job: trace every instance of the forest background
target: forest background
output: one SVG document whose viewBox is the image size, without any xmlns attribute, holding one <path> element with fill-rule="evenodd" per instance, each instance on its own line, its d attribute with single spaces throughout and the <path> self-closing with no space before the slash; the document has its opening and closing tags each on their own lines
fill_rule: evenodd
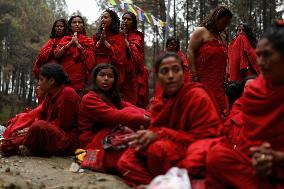
<svg viewBox="0 0 284 189">
<path fill-rule="evenodd" d="M 34 94 L 35 87 L 37 82 L 32 73 L 32 67 L 36 57 L 44 43 L 48 40 L 51 28 L 55 19 L 62 18 L 68 19 L 70 15 L 79 14 L 84 16 L 84 13 L 78 12 L 69 15 L 65 0 L 0 0 L 0 124 L 4 124 L 9 118 L 22 111 L 24 107 L 32 107 L 36 105 Z M 187 43 L 193 30 L 210 12 L 213 9 L 219 5 L 224 5 L 230 8 L 234 15 L 232 22 L 229 28 L 229 42 L 235 34 L 236 26 L 241 22 L 247 22 L 253 27 L 257 38 L 260 38 L 264 31 L 278 18 L 282 18 L 284 10 L 284 0 L 132 0 L 134 4 L 145 10 L 161 20 L 166 21 L 167 5 L 170 1 L 170 15 L 169 24 L 173 27 L 167 31 L 168 27 L 162 27 L 151 25 L 145 22 L 139 22 L 139 29 L 145 33 L 145 63 L 151 71 L 157 54 L 164 49 L 165 36 L 168 31 L 170 36 L 178 36 L 181 41 L 181 48 L 184 53 L 187 49 Z M 101 11 L 107 8 L 116 9 L 106 0 L 95 0 Z M 88 35 L 91 37 L 96 30 L 99 22 L 96 21 L 92 23 L 88 22 Z M 153 89 L 154 83 L 153 76 L 150 79 L 150 88 Z M 85 3 L 82 0 L 77 3 Z M 121 12 L 118 12 L 121 17 Z M 87 20 L 89 18 L 83 17 Z"/>
</svg>

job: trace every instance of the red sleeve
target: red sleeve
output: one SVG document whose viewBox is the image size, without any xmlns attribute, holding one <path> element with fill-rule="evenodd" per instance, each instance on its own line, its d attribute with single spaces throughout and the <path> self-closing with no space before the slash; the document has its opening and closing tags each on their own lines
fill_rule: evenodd
<svg viewBox="0 0 284 189">
<path fill-rule="evenodd" d="M 119 34 L 112 40 L 111 45 L 109 49 L 109 51 L 114 61 L 118 64 L 124 64 L 126 57 L 126 51 L 125 42 L 123 36 L 120 34 Z"/>
<path fill-rule="evenodd" d="M 84 96 L 80 105 L 80 112 L 81 116 L 83 114 L 91 119 L 93 119 L 94 122 L 97 121 L 103 122 L 105 125 L 114 126 L 119 125 L 117 124 L 128 125 L 137 125 L 137 128 L 138 127 L 143 124 L 144 124 L 144 115 L 146 115 L 140 112 L 142 111 L 138 109 L 133 107 L 126 107 L 122 109 L 119 110 L 109 105 L 104 101 L 97 95 L 93 93 L 94 94 L 88 94 Z"/>
<path fill-rule="evenodd" d="M 189 65 L 187 60 L 184 54 L 180 49 L 178 52 L 178 54 L 183 62 L 183 64 L 185 75 L 185 82 L 189 82 L 190 80 L 190 74 Z"/>
<path fill-rule="evenodd" d="M 159 136 L 169 138 L 175 141 L 183 143 L 191 143 L 199 139 L 209 138 L 213 138 L 217 136 L 218 129 L 223 125 L 218 114 L 216 106 L 213 101 L 211 96 L 207 94 L 205 90 L 200 88 L 196 88 L 189 93 L 191 93 L 190 97 L 188 95 L 187 98 L 190 98 L 188 102 L 187 100 L 188 105 L 184 110 L 187 111 L 188 117 L 187 123 L 183 124 L 190 124 L 188 131 L 180 130 L 174 130 L 169 128 L 163 127 L 158 127 L 152 128 L 157 132 Z"/>
<path fill-rule="evenodd" d="M 144 47 L 143 43 L 144 43 L 141 38 L 136 38 L 134 39 L 130 39 L 129 42 L 129 50 L 131 55 L 131 59 L 132 61 L 135 65 L 135 71 L 136 69 L 139 73 L 143 73 L 144 61 Z"/>
<path fill-rule="evenodd" d="M 56 42 L 55 44 L 54 40 L 50 39 L 51 40 L 48 40 L 39 53 L 34 63 L 33 70 L 34 75 L 37 80 L 39 79 L 39 68 L 49 61 L 51 57 L 52 57 L 54 52 L 53 52 L 56 46 Z"/>
<path fill-rule="evenodd" d="M 81 42 L 82 46 L 86 49 L 81 53 L 81 58 L 82 60 L 85 64 L 87 68 L 89 73 L 91 73 L 93 68 L 94 68 L 95 62 L 94 47 L 94 43 L 92 39 L 88 37 L 86 37 L 85 41 L 83 41 Z"/>
</svg>

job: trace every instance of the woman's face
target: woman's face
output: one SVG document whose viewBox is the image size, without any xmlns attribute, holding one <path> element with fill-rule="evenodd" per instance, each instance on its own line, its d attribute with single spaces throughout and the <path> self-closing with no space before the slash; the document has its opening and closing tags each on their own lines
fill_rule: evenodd
<svg viewBox="0 0 284 189">
<path fill-rule="evenodd" d="M 158 72 L 157 79 L 166 96 L 170 97 L 171 96 L 175 94 L 182 86 L 184 82 L 184 73 L 181 65 L 176 58 L 177 57 L 169 57 L 164 59 L 163 59 L 158 70 Z"/>
<path fill-rule="evenodd" d="M 103 12 L 102 16 L 101 17 L 101 27 L 105 28 L 107 30 L 110 26 L 112 21 L 111 18 L 110 14 L 107 12 Z"/>
<path fill-rule="evenodd" d="M 41 94 L 44 94 L 49 92 L 52 87 L 54 83 L 54 79 L 50 78 L 52 79 L 48 79 L 41 75 L 39 75 L 38 88 L 39 88 L 38 92 Z"/>
<path fill-rule="evenodd" d="M 96 78 L 96 84 L 100 90 L 104 91 L 105 92 L 109 91 L 112 87 L 114 82 L 114 74 L 112 69 L 110 68 L 106 68 L 101 70 L 100 70 Z"/>
<path fill-rule="evenodd" d="M 166 46 L 167 51 L 172 51 L 176 52 L 178 49 L 177 48 L 177 44 L 175 40 L 171 40 L 167 46 L 167 48 Z"/>
<path fill-rule="evenodd" d="M 126 30 L 127 31 L 131 31 L 132 29 L 133 21 L 132 17 L 128 14 L 124 14 L 126 15 L 123 15 L 122 20 L 122 28 Z"/>
<path fill-rule="evenodd" d="M 259 41 L 256 50 L 258 64 L 262 72 L 264 78 L 267 80 L 271 81 L 272 84 L 277 86 L 278 85 L 284 84 L 284 58 L 282 54 L 281 54 L 272 47 L 272 45 L 268 39 L 264 38 Z"/>
<path fill-rule="evenodd" d="M 55 33 L 57 37 L 63 37 L 65 28 L 64 27 L 64 23 L 60 21 L 57 21 L 55 25 Z"/>
<path fill-rule="evenodd" d="M 76 17 L 72 19 L 71 24 L 71 30 L 74 32 L 82 33 L 80 32 L 82 32 L 84 28 L 84 24 L 82 19 L 80 17 Z"/>
<path fill-rule="evenodd" d="M 237 35 L 245 34 L 245 29 L 243 25 L 239 25 L 237 29 Z"/>
<path fill-rule="evenodd" d="M 231 18 L 228 16 L 224 16 L 220 18 L 216 21 L 215 25 L 216 23 L 216 30 L 219 32 L 223 32 L 230 23 L 231 22 Z"/>
</svg>

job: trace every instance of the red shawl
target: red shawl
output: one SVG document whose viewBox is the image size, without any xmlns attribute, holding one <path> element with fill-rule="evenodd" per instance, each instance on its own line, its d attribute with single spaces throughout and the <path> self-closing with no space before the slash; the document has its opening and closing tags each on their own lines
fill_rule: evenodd
<svg viewBox="0 0 284 189">
<path fill-rule="evenodd" d="M 219 111 L 222 112 L 225 108 L 225 101 L 224 80 L 225 76 L 227 59 L 227 55 L 226 50 L 222 41 L 214 39 L 205 43 L 200 47 L 195 60 L 195 63 L 198 75 L 201 83 L 205 84 L 211 91 L 213 94 L 215 98 L 219 108 Z"/>
<path fill-rule="evenodd" d="M 215 104 L 210 92 L 208 90 L 204 85 L 196 83 L 186 83 L 175 96 L 168 99 L 158 99 L 153 106 L 151 110 L 151 124 L 149 129 L 155 131 L 162 137 L 170 138 L 175 141 L 188 144 L 193 142 L 199 139 L 209 138 L 213 138 L 217 136 L 217 132 L 219 128 L 222 124 Z"/>
<path fill-rule="evenodd" d="M 126 48 L 123 34 L 122 33 L 116 34 L 106 35 L 106 40 L 111 46 L 108 50 L 104 44 L 100 44 L 97 48 L 96 45 L 98 41 L 96 38 L 96 32 L 93 36 L 94 46 L 95 44 L 95 63 L 96 65 L 102 63 L 109 63 L 117 67 L 120 73 L 120 83 L 122 83 L 125 79 L 125 75 L 126 67 L 125 63 L 126 57 Z"/>
<path fill-rule="evenodd" d="M 284 122 L 284 85 L 276 87 L 272 87 L 270 83 L 264 79 L 261 74 L 255 81 L 249 85 L 245 92 L 243 96 L 243 121 L 244 127 L 241 133 L 241 136 L 244 142 L 244 144 L 240 147 L 247 152 L 249 146 L 258 146 L 264 142 L 269 142 L 274 150 L 284 150 L 284 128 L 283 130 Z"/>
<path fill-rule="evenodd" d="M 33 70 L 34 75 L 37 80 L 39 79 L 39 68 L 45 64 L 49 62 L 53 62 L 56 63 L 57 61 L 54 57 L 54 50 L 58 44 L 60 42 L 61 38 L 50 38 L 45 44 L 39 53 L 34 63 Z"/>
<path fill-rule="evenodd" d="M 228 51 L 229 59 L 229 70 L 230 80 L 238 81 L 241 82 L 247 75 L 243 75 L 242 70 L 248 70 L 248 71 L 250 75 L 254 73 L 260 74 L 260 70 L 257 64 L 257 58 L 255 50 L 250 44 L 249 40 L 248 39 L 245 35 L 238 35 L 231 43 L 229 46 L 229 53 Z"/>
<path fill-rule="evenodd" d="M 83 90 L 86 86 L 90 77 L 90 75 L 94 66 L 94 44 L 92 39 L 84 35 L 80 34 L 78 34 L 77 39 L 78 37 L 78 42 L 82 45 L 85 50 L 81 53 L 78 48 L 74 45 L 70 46 L 69 49 L 67 49 L 65 53 L 61 58 L 61 64 L 68 75 L 72 83 L 72 87 L 76 90 Z M 59 44 L 55 50 L 55 54 L 64 46 L 71 41 L 73 35 L 69 36 L 66 36 L 61 40 Z"/>
</svg>

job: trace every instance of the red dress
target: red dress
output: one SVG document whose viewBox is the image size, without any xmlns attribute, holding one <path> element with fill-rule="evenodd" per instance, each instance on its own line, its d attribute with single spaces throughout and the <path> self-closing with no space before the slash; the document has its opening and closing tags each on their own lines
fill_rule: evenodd
<svg viewBox="0 0 284 189">
<path fill-rule="evenodd" d="M 257 58 L 256 54 L 255 49 L 251 46 L 249 41 L 245 35 L 239 35 L 233 40 L 229 46 L 228 56 L 229 58 L 229 79 L 232 81 L 237 81 L 242 82 L 243 79 L 248 76 L 254 74 L 260 74 L 260 70 L 257 64 Z M 246 75 L 242 74 L 243 69 L 247 71 Z"/>
<path fill-rule="evenodd" d="M 34 63 L 33 70 L 34 75 L 37 80 L 39 79 L 39 68 L 45 64 L 51 62 L 55 63 L 59 62 L 55 59 L 54 55 L 54 51 L 59 42 L 60 42 L 61 38 L 50 38 L 45 44 L 39 53 Z"/>
<path fill-rule="evenodd" d="M 216 137 L 218 128 L 222 125 L 216 107 L 209 91 L 202 85 L 197 83 L 188 84 L 183 86 L 176 96 L 166 99 L 162 99 L 153 104 L 151 111 L 151 124 L 149 129 L 158 135 L 158 139 L 149 145 L 149 146 L 145 151 L 137 153 L 134 149 L 130 148 L 123 154 L 118 163 L 119 171 L 128 184 L 136 185 L 143 184 L 148 184 L 153 178 L 159 174 L 164 174 L 170 167 L 174 166 L 183 167 L 193 174 L 197 172 L 196 169 L 204 169 L 205 167 L 206 148 L 212 144 L 212 140 L 208 139 Z M 200 163 L 197 167 L 195 162 Z M 190 160 L 189 156 L 193 156 Z M 207 139 L 205 141 L 200 139 Z M 197 141 L 204 141 L 200 143 Z M 199 151 L 204 150 L 203 153 Z"/>
<path fill-rule="evenodd" d="M 74 153 L 75 149 L 79 146 L 79 142 L 77 137 L 77 118 L 80 98 L 76 92 L 70 87 L 64 85 L 53 95 L 47 95 L 42 104 L 42 109 L 40 113 L 39 119 L 32 124 L 24 138 L 22 144 L 30 148 L 32 152 L 36 155 L 68 155 Z"/>
<path fill-rule="evenodd" d="M 224 86 L 226 67 L 227 60 L 227 56 L 226 49 L 223 43 L 220 40 L 214 39 L 213 40 L 206 42 L 200 47 L 196 56 L 195 63 L 200 82 L 204 84 L 210 89 L 214 96 L 217 102 L 219 109 L 220 113 L 224 111 L 225 107 L 225 95 Z"/>
<path fill-rule="evenodd" d="M 125 78 L 126 69 L 126 48 L 123 34 L 122 33 L 116 34 L 111 34 L 106 36 L 106 41 L 111 45 L 109 49 L 103 44 L 100 44 L 97 48 L 96 45 L 98 41 L 96 37 L 96 32 L 93 36 L 93 39 L 95 47 L 95 65 L 103 63 L 108 63 L 114 65 L 119 71 L 120 76 L 119 85 L 124 82 Z"/>
<path fill-rule="evenodd" d="M 265 142 L 269 142 L 274 150 L 280 151 L 284 152 L 284 131 L 283 127 L 284 123 L 284 105 L 283 101 L 284 91 L 284 85 L 276 87 L 272 87 L 271 84 L 263 79 L 262 74 L 258 78 L 253 81 L 246 90 L 242 98 L 243 108 L 242 106 L 243 114 L 243 128 L 240 133 L 240 144 L 234 148 L 230 144 L 224 143 L 220 143 L 211 149 L 208 154 L 208 174 L 207 181 L 209 188 L 214 188 L 218 189 L 227 188 L 237 188 L 244 189 L 248 188 L 253 189 L 261 189 L 284 188 L 283 180 L 284 178 L 284 169 L 280 166 L 273 166 L 272 173 L 269 177 L 260 177 L 256 175 L 252 165 L 249 148 L 254 146 L 258 146 Z"/>
<path fill-rule="evenodd" d="M 116 170 L 116 163 L 118 159 L 123 151 L 122 150 L 118 151 L 112 150 L 110 149 L 104 152 L 103 143 L 102 142 L 105 137 L 110 134 L 113 129 L 119 125 L 127 126 L 133 129 L 137 129 L 144 124 L 144 116 L 147 112 L 144 110 L 136 107 L 126 102 L 122 102 L 123 109 L 116 108 L 113 104 L 102 99 L 103 98 L 96 93 L 92 91 L 83 96 L 80 106 L 78 122 L 79 124 L 80 144 L 81 148 L 88 149 L 99 149 L 105 153 L 98 161 L 103 162 L 103 166 L 106 171 Z"/>
<path fill-rule="evenodd" d="M 61 58 L 59 62 L 63 67 L 64 70 L 68 75 L 72 83 L 72 87 L 77 91 L 81 91 L 87 86 L 90 75 L 94 66 L 94 52 L 93 54 L 94 47 L 93 40 L 90 38 L 84 35 L 80 34 L 78 34 L 77 39 L 78 37 L 78 42 L 83 46 L 84 50 L 83 52 L 80 52 L 78 48 L 74 45 L 70 46 L 66 51 Z M 71 41 L 73 35 L 69 36 L 64 36 L 55 50 L 55 54 L 64 46 Z"/>
</svg>

